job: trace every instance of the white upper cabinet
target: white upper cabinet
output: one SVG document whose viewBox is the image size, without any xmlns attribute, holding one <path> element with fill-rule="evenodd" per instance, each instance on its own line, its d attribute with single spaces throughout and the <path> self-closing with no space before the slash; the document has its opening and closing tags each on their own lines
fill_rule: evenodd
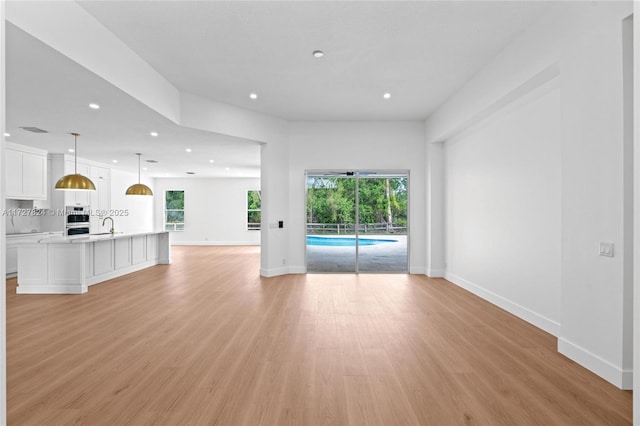
<svg viewBox="0 0 640 426">
<path fill-rule="evenodd" d="M 62 154 L 50 154 L 49 156 L 51 163 L 51 180 L 55 183 L 61 176 L 70 174 L 77 173 L 90 178 L 96 187 L 96 191 L 53 191 L 51 208 L 63 208 L 66 206 L 87 206 L 91 208 L 92 212 L 92 221 L 97 221 L 102 216 L 102 212 L 110 210 L 110 193 L 111 189 L 110 180 L 111 170 L 105 164 L 83 159 L 78 159 L 77 166 L 74 157 Z"/>
<path fill-rule="evenodd" d="M 5 158 L 5 166 L 6 198 L 12 199 L 33 200 L 47 200 L 47 151 L 11 143 L 6 143 Z"/>
<path fill-rule="evenodd" d="M 95 166 L 91 166 L 90 169 L 90 178 L 95 179 L 110 180 L 110 174 L 111 170 L 108 168 Z"/>
<path fill-rule="evenodd" d="M 74 160 L 65 160 L 65 175 L 72 174 L 76 173 L 77 168 L 77 173 L 86 177 L 90 177 L 90 172 L 91 166 L 82 162 L 78 162 L 76 167 Z"/>
<path fill-rule="evenodd" d="M 18 197 L 22 197 L 23 193 L 22 185 L 23 177 L 22 157 L 23 152 L 7 148 L 5 151 L 5 171 L 6 193 L 6 198 Z"/>
<path fill-rule="evenodd" d="M 64 191 L 64 206 L 90 206 L 91 194 L 94 191 Z M 79 162 L 77 164 L 73 161 L 65 160 L 64 173 L 65 175 L 77 173 L 86 177 L 89 177 L 90 173 L 90 166 Z"/>
<path fill-rule="evenodd" d="M 46 156 L 24 153 L 22 158 L 23 172 L 23 189 L 26 196 L 32 197 L 35 199 L 47 198 L 47 158 Z"/>
</svg>

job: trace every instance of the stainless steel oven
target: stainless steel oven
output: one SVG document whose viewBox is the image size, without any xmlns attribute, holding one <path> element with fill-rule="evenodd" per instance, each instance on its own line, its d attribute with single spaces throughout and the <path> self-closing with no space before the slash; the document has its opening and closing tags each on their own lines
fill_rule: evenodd
<svg viewBox="0 0 640 426">
<path fill-rule="evenodd" d="M 90 233 L 90 227 L 88 226 L 68 226 L 65 232 L 67 236 L 79 235 L 88 234 Z"/>
<path fill-rule="evenodd" d="M 69 236 L 73 235 L 90 234 L 90 211 L 88 206 L 67 206 L 65 209 L 65 235 Z"/>
<path fill-rule="evenodd" d="M 90 214 L 89 207 L 85 206 L 67 206 L 65 209 L 65 222 L 67 226 L 71 226 L 79 224 L 89 224 L 90 220 Z"/>
</svg>

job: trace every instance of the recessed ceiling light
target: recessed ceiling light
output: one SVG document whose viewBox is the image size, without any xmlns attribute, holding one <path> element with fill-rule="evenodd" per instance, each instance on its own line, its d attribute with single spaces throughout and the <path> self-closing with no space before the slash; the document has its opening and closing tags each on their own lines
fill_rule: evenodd
<svg viewBox="0 0 640 426">
<path fill-rule="evenodd" d="M 228 167 L 226 167 L 225 170 L 228 171 L 231 169 Z"/>
<path fill-rule="evenodd" d="M 147 167 L 143 167 L 142 169 L 143 171 L 147 171 L 149 169 Z"/>
<path fill-rule="evenodd" d="M 212 159 L 208 161 L 211 163 L 213 163 L 216 162 Z"/>
<path fill-rule="evenodd" d="M 112 163 L 118 163 L 118 160 L 114 160 L 116 159 L 112 160 Z"/>
<path fill-rule="evenodd" d="M 320 50 L 316 50 L 312 53 L 315 58 L 320 58 L 324 56 L 324 52 Z"/>
<path fill-rule="evenodd" d="M 90 103 L 89 106 L 90 108 L 95 109 L 100 109 L 100 105 L 99 105 L 95 103 Z"/>
<path fill-rule="evenodd" d="M 72 148 L 69 148 L 67 151 L 71 153 L 75 152 L 76 151 Z"/>
<path fill-rule="evenodd" d="M 253 100 L 254 100 L 258 98 L 258 95 L 256 93 L 252 93 L 248 96 Z"/>
<path fill-rule="evenodd" d="M 5 131 L 4 135 L 5 137 L 9 137 L 12 135 L 10 133 L 6 133 Z"/>
<path fill-rule="evenodd" d="M 157 137 L 158 135 L 158 133 L 154 131 L 149 133 L 151 134 L 150 135 L 153 137 Z"/>
<path fill-rule="evenodd" d="M 192 149 L 191 148 L 187 148 L 185 151 L 188 153 L 192 152 Z"/>
<path fill-rule="evenodd" d="M 388 93 L 384 93 L 383 98 L 386 99 L 390 99 L 391 95 L 391 94 L 387 92 Z"/>
</svg>

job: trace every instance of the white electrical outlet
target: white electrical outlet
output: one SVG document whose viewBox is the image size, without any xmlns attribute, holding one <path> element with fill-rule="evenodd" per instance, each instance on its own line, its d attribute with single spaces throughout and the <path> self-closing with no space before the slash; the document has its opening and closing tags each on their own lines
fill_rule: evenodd
<svg viewBox="0 0 640 426">
<path fill-rule="evenodd" d="M 612 243 L 601 242 L 599 246 L 599 255 L 601 256 L 610 257 L 614 257 L 614 244 Z"/>
</svg>

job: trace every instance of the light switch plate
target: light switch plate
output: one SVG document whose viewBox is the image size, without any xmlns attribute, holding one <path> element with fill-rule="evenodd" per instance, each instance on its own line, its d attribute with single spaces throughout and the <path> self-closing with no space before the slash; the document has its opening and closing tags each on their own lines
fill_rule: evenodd
<svg viewBox="0 0 640 426">
<path fill-rule="evenodd" d="M 613 243 L 601 242 L 599 248 L 599 255 L 601 256 L 610 257 L 614 257 L 614 245 Z"/>
</svg>

